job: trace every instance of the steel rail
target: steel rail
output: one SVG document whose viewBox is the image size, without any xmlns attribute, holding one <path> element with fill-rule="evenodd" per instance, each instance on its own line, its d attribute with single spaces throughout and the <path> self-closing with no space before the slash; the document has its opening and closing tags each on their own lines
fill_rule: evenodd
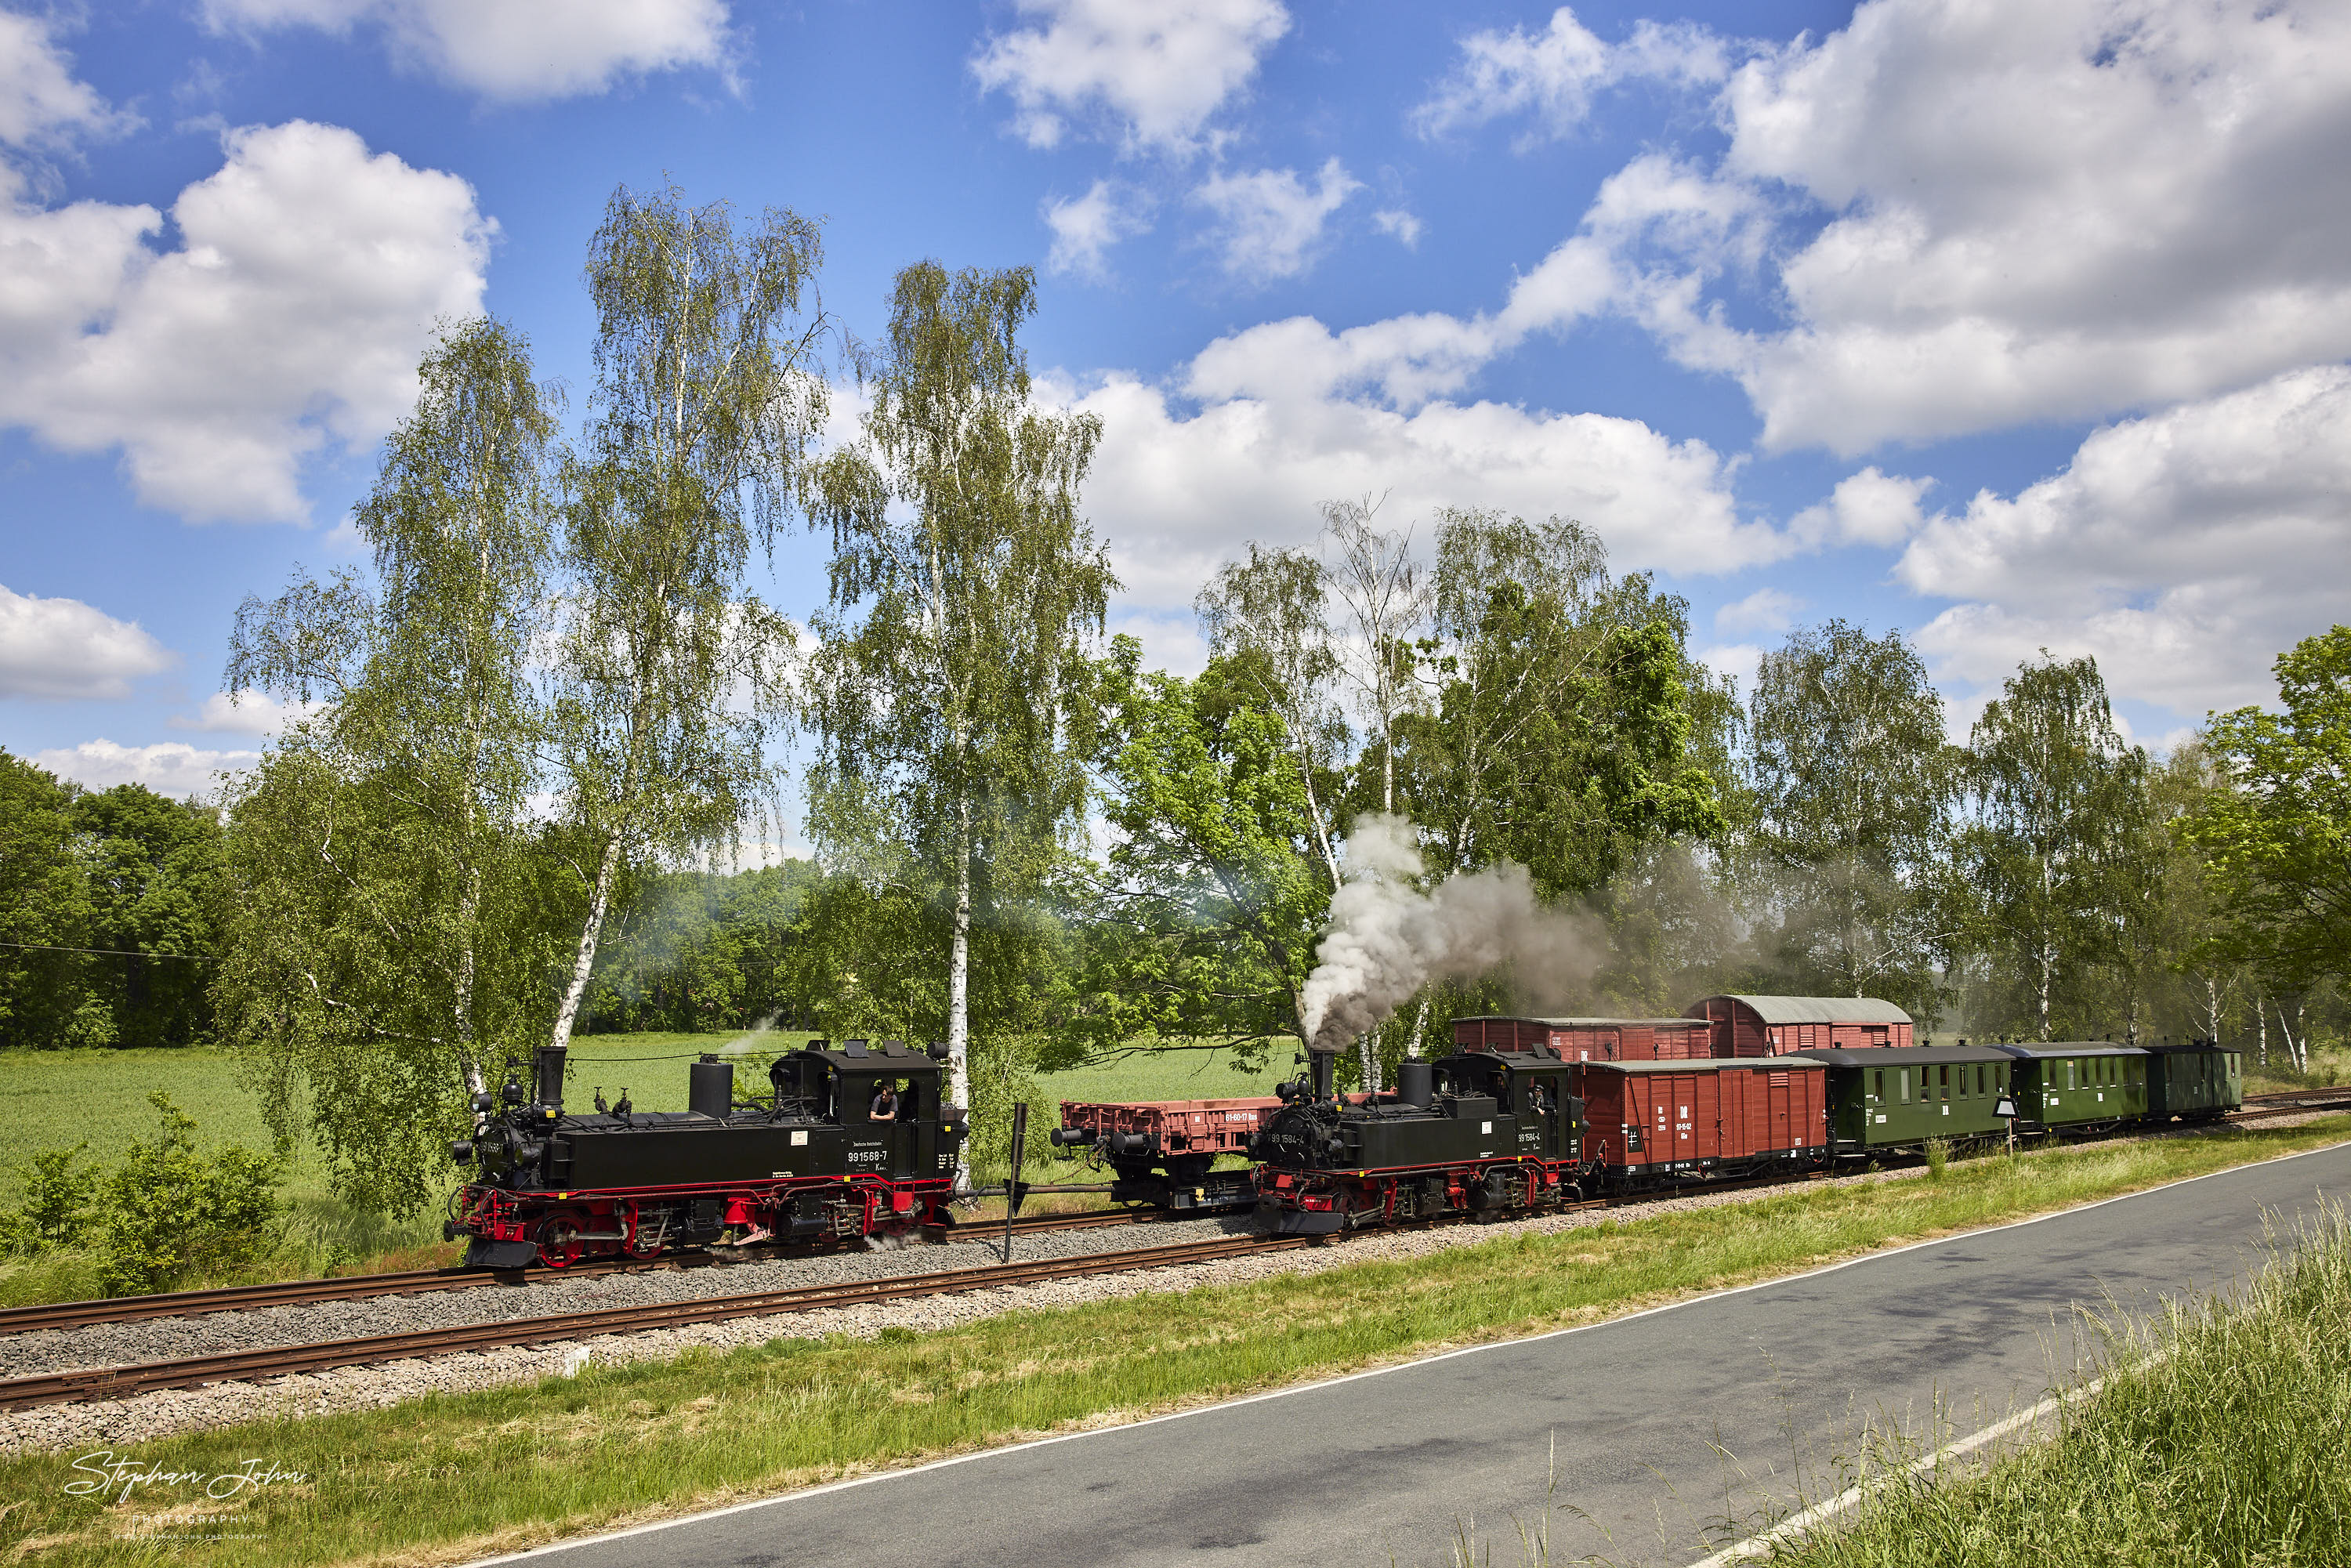
<svg viewBox="0 0 2351 1568">
<path fill-rule="evenodd" d="M 1246 1236 L 937 1272 L 586 1312 L 298 1345 L 260 1348 L 172 1361 L 73 1370 L 0 1381 L 0 1409 L 131 1396 L 146 1393 L 466 1352 L 521 1346 L 747 1317 L 790 1314 L 823 1309 L 1043 1282 L 1066 1278 L 1171 1267 L 1314 1245 L 1319 1238 Z"/>
</svg>

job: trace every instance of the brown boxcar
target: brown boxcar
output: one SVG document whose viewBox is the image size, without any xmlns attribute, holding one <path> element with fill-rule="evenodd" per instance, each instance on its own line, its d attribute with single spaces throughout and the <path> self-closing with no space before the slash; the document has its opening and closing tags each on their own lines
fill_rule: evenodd
<svg viewBox="0 0 2351 1568">
<path fill-rule="evenodd" d="M 1467 1051 L 1549 1050 L 1564 1061 L 1683 1060 L 1710 1056 L 1710 1029 L 1703 1019 L 1565 1017 L 1527 1019 L 1482 1017 L 1456 1019 L 1454 1026 L 1455 1049 Z"/>
<path fill-rule="evenodd" d="M 1705 1020 L 1712 1030 L 1710 1054 L 1718 1058 L 1760 1057 L 1806 1051 L 1907 1047 L 1914 1044 L 1912 1019 L 1898 1007 L 1879 998 L 1725 995 L 1707 998 L 1686 1008 L 1685 1017 Z"/>
<path fill-rule="evenodd" d="M 1828 1149 L 1826 1071 L 1820 1063 L 1750 1058 L 1677 1061 L 1583 1063 L 1578 1068 L 1575 1091 L 1584 1102 L 1587 1123 L 1586 1164 L 1602 1187 L 1730 1177 L 1798 1169 L 1826 1163 Z"/>
</svg>

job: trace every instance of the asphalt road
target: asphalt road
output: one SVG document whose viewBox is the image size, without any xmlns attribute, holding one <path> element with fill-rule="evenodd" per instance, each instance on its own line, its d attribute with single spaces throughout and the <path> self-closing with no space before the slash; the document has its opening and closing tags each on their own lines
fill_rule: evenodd
<svg viewBox="0 0 2351 1568">
<path fill-rule="evenodd" d="M 1097 1568 L 1102 1564 L 1442 1565 L 1467 1528 L 1500 1565 L 1520 1562 L 1517 1525 L 1542 1521 L 1550 1478 L 1552 1563 L 1599 1552 L 1616 1563 L 1687 1563 L 1708 1552 L 1698 1530 L 1752 1516 L 1763 1499 L 1790 1494 L 1796 1456 L 1816 1464 L 1873 1416 L 1968 1434 L 2037 1400 L 2078 1351 L 2075 1305 L 2145 1308 L 2159 1293 L 2227 1286 L 2257 1261 L 2263 1211 L 2305 1212 L 2318 1192 L 2351 1197 L 2351 1145 L 2246 1167 L 2042 1219 L 1936 1242 L 1604 1324 L 1463 1353 L 1160 1420 L 1003 1450 L 526 1555 L 535 1568 Z"/>
</svg>

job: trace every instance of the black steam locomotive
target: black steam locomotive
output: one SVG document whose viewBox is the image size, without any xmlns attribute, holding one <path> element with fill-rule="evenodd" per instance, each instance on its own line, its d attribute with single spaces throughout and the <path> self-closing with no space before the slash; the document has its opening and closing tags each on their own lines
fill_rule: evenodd
<svg viewBox="0 0 2351 1568">
<path fill-rule="evenodd" d="M 532 1091 L 526 1092 L 514 1061 L 502 1092 L 476 1095 L 475 1135 L 452 1146 L 453 1158 L 480 1173 L 453 1197 L 445 1237 L 468 1237 L 467 1266 L 513 1269 L 540 1262 L 558 1269 L 594 1257 L 648 1258 L 731 1238 L 739 1244 L 904 1234 L 948 1225 L 956 1154 L 969 1130 L 963 1110 L 944 1104 L 944 1047 L 922 1051 L 895 1040 L 814 1041 L 778 1059 L 770 1068 L 767 1099 L 737 1100 L 733 1064 L 708 1054 L 691 1065 L 689 1109 L 682 1113 L 638 1113 L 627 1102 L 573 1115 L 562 1107 L 566 1051 L 543 1047 L 534 1054 Z"/>
<path fill-rule="evenodd" d="M 1260 1210 L 1280 1232 L 1312 1234 L 1455 1211 L 1498 1212 L 1578 1199 L 1585 1125 L 1583 1103 L 1569 1092 L 1574 1066 L 1548 1052 L 1493 1051 L 1403 1062 L 1393 1096 L 1341 1097 L 1332 1091 L 1332 1055 L 1314 1051 L 1310 1074 L 1276 1090 L 1284 1103 L 1250 1142 L 1249 1155 L 1257 1164 Z"/>
</svg>

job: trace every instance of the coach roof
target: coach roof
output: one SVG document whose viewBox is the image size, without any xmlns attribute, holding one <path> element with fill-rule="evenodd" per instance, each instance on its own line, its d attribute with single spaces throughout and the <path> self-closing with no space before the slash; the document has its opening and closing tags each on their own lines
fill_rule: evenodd
<svg viewBox="0 0 2351 1568">
<path fill-rule="evenodd" d="M 1768 996 L 1730 994 L 1723 998 L 1749 1008 L 1767 1025 L 1819 1023 L 1907 1024 L 1913 1021 L 1908 1012 L 1887 1001 L 1872 998 Z"/>
</svg>

